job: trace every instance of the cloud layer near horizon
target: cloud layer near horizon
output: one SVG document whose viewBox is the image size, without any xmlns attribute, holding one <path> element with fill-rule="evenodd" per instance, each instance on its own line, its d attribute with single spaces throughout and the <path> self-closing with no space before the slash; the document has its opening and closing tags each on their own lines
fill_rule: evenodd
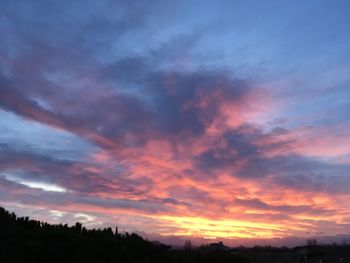
<svg viewBox="0 0 350 263">
<path fill-rule="evenodd" d="M 229 2 L 221 6 L 210 3 L 204 4 L 198 17 L 195 2 L 173 4 L 156 1 L 146 5 L 135 1 L 67 3 L 31 1 L 4 1 L 0 31 L 4 38 L 0 42 L 0 200 L 5 207 L 52 222 L 73 222 L 78 219 L 90 226 L 100 226 L 118 223 L 123 230 L 144 231 L 150 236 L 189 236 L 193 238 L 264 239 L 350 234 L 350 176 L 349 67 L 348 37 L 343 34 L 348 18 L 342 11 L 346 2 L 333 6 L 331 2 L 313 3 L 300 8 L 295 5 L 280 6 L 277 1 L 270 1 L 252 14 L 246 4 Z M 301 26 L 296 16 L 306 19 L 312 12 L 313 18 L 309 24 Z M 322 20 L 326 13 L 329 19 L 327 27 Z M 235 19 L 227 10 L 235 7 Z"/>
</svg>

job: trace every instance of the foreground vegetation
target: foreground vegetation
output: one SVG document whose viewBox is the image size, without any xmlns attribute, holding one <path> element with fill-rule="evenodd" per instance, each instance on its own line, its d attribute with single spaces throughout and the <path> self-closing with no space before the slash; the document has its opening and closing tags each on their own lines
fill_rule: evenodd
<svg viewBox="0 0 350 263">
<path fill-rule="evenodd" d="M 11 213 L 0 207 L 0 262 L 34 262 L 38 263 L 43 262 L 77 263 L 82 262 L 86 263 L 113 262 L 133 263 L 160 262 L 164 263 L 168 262 L 205 263 L 224 263 L 228 262 L 237 263 L 253 263 L 257 262 L 264 263 L 284 262 L 288 263 L 305 262 L 323 262 L 350 262 L 350 245 L 338 245 L 321 246 L 311 242 L 307 247 L 285 248 L 262 247 L 246 248 L 242 247 L 233 249 L 208 246 L 193 248 L 188 241 L 184 248 L 175 250 L 168 246 L 155 242 L 150 242 L 135 234 L 113 232 L 111 228 L 87 230 L 78 222 L 74 226 L 62 225 L 53 225 L 24 217 L 18 217 L 13 213 Z"/>
</svg>

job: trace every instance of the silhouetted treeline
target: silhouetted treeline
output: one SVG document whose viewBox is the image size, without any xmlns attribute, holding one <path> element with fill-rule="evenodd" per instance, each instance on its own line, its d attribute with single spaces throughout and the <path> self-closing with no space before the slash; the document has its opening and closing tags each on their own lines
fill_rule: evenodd
<svg viewBox="0 0 350 263">
<path fill-rule="evenodd" d="M 78 222 L 75 226 L 61 225 L 53 225 L 24 217 L 18 218 L 14 213 L 10 213 L 0 207 L 0 262 L 8 263 L 17 262 L 58 262 L 62 263 L 79 262 L 168 262 L 169 255 L 167 246 L 150 242 L 135 234 L 122 234 L 114 233 L 111 228 L 99 230 L 94 229 L 90 230 L 85 228 Z"/>
<path fill-rule="evenodd" d="M 13 213 L 11 213 L 0 207 L 0 262 L 7 263 L 26 262 L 45 262 L 76 263 L 81 262 L 88 263 L 119 262 L 132 263 L 136 262 L 143 263 L 151 262 L 174 263 L 256 263 L 272 263 L 276 262 L 285 263 L 317 263 L 350 262 L 350 246 L 346 244 L 338 245 L 318 245 L 316 241 L 310 242 L 305 246 L 292 248 L 256 247 L 250 248 L 240 247 L 232 249 L 222 245 L 216 246 L 202 246 L 194 249 L 189 241 L 185 242 L 183 249 L 174 250 L 169 247 L 158 242 L 150 242 L 135 234 L 113 232 L 111 228 L 99 229 L 86 229 L 78 222 L 74 226 L 62 225 L 53 225 L 24 217 L 18 217 Z"/>
</svg>

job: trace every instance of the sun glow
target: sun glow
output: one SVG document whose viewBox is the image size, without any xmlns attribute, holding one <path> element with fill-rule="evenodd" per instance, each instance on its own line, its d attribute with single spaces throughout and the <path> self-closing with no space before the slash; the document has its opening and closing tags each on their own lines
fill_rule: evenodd
<svg viewBox="0 0 350 263">
<path fill-rule="evenodd" d="M 180 229 L 173 235 L 184 236 L 200 236 L 206 238 L 214 238 L 218 237 L 227 238 L 258 238 L 256 237 L 273 238 L 280 237 L 285 229 L 278 224 L 257 222 L 245 222 L 237 220 L 218 220 L 196 217 L 170 216 L 163 215 L 156 217 L 171 226 Z"/>
</svg>

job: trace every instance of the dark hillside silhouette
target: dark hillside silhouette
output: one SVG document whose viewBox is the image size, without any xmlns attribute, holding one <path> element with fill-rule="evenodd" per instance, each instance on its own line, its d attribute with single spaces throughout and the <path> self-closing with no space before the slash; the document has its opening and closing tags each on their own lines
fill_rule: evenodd
<svg viewBox="0 0 350 263">
<path fill-rule="evenodd" d="M 78 223 L 70 227 L 67 225 L 54 225 L 30 219 L 27 217 L 16 217 L 15 213 L 10 213 L 0 207 L 0 262 L 73 262 L 170 262 L 168 258 L 167 246 L 160 244 L 156 244 L 145 240 L 136 234 L 131 234 L 127 233 L 123 234 L 113 233 L 112 229 L 108 228 L 99 230 L 94 229 L 88 230 Z"/>
</svg>

